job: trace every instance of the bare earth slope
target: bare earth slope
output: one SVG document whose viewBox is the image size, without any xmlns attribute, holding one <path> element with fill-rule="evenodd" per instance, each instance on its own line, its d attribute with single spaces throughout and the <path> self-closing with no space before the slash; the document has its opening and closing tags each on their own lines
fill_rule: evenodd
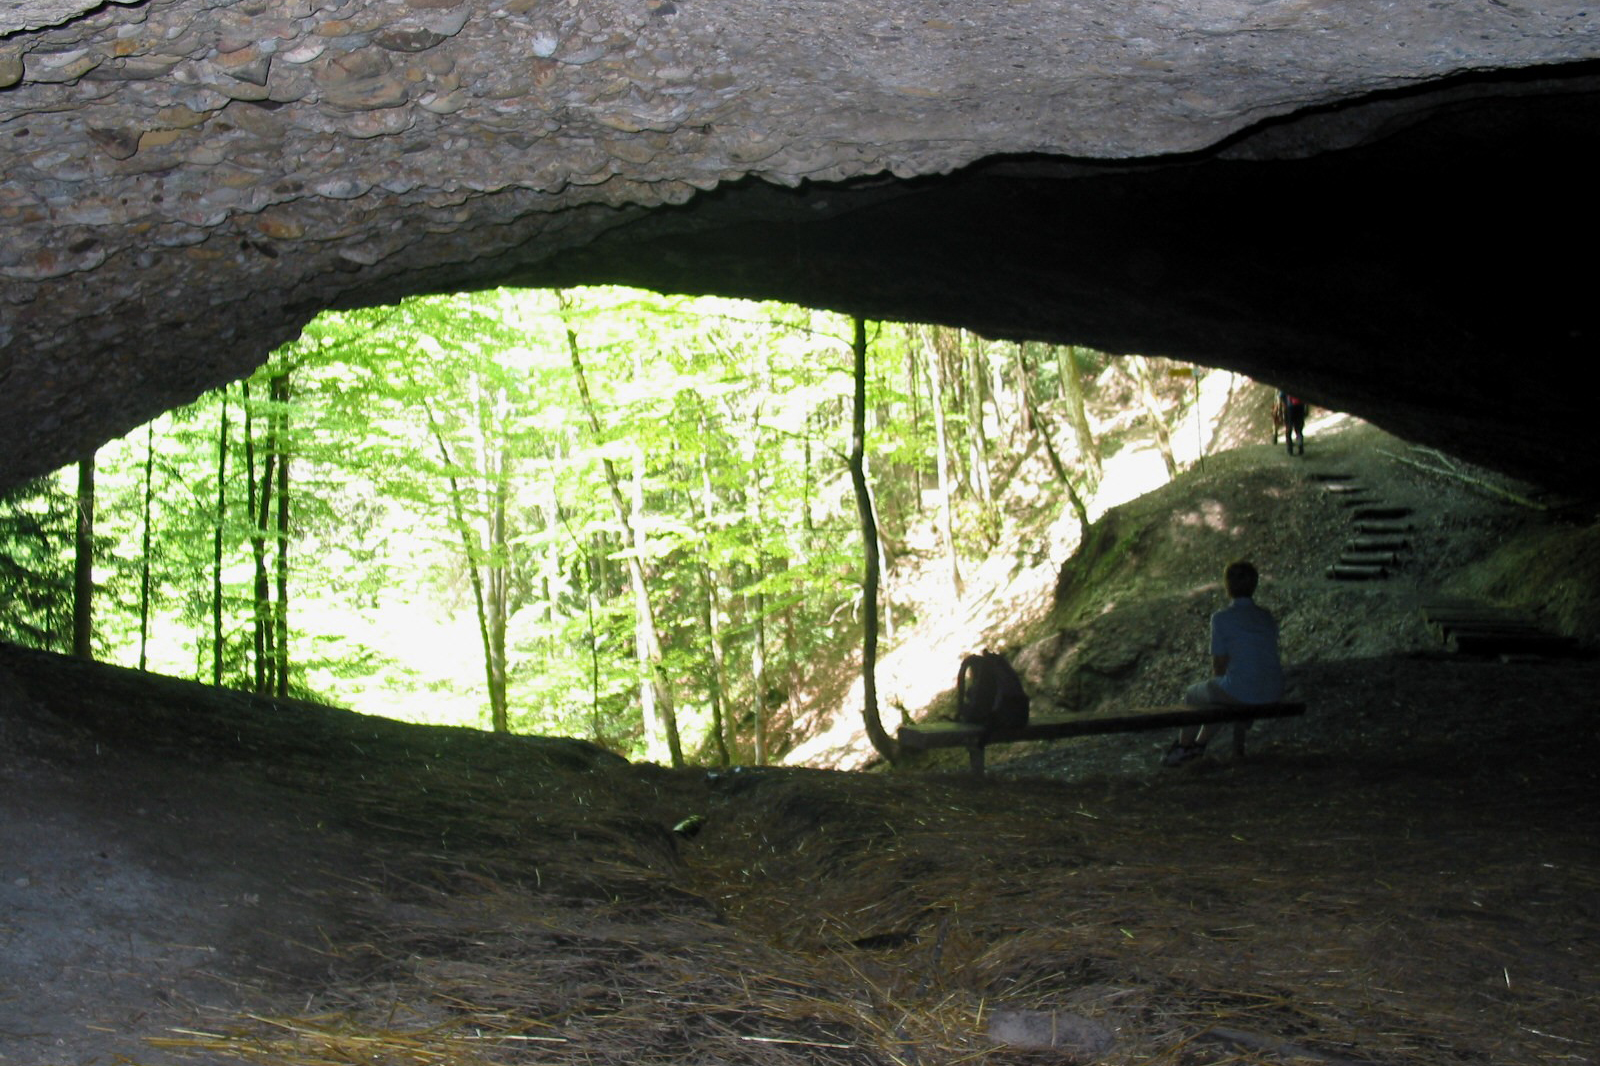
<svg viewBox="0 0 1600 1066">
<path fill-rule="evenodd" d="M 1578 1063 L 1600 1059 L 1600 855 L 1592 835 L 1600 804 L 1595 662 L 1585 658 L 1507 663 L 1449 657 L 1416 619 L 1416 603 L 1440 591 L 1528 595 L 1494 559 L 1555 560 L 1581 582 L 1589 527 L 1551 525 L 1393 461 L 1394 441 L 1358 435 L 1312 443 L 1304 466 L 1241 451 L 1129 508 L 1130 545 L 1105 568 L 1118 606 L 1029 624 L 1037 691 L 1072 706 L 1164 695 L 1194 672 L 1203 617 L 1215 602 L 1213 559 L 1245 530 L 1270 579 L 1260 598 L 1282 614 L 1296 681 L 1313 704 L 1307 718 L 1258 726 L 1249 761 L 1156 771 L 1159 737 L 1096 738 L 1023 753 L 986 782 L 935 772 L 853 774 L 795 769 L 713 773 L 630 766 L 582 742 L 490 737 L 251 697 L 0 647 L 0 1063 L 950 1063 Z M 1389 583 L 1330 587 L 1320 577 L 1340 508 L 1303 476 L 1318 466 L 1355 470 L 1418 505 L 1417 547 Z M 1585 617 L 1585 599 L 1550 580 L 1550 621 Z M 1001 1026 L 1032 1050 L 990 1039 Z"/>
</svg>

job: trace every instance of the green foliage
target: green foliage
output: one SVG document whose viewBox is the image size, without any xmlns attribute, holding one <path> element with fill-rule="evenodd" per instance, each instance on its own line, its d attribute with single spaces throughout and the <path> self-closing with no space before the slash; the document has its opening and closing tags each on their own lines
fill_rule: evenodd
<svg viewBox="0 0 1600 1066">
<path fill-rule="evenodd" d="M 76 521 L 76 498 L 62 487 L 59 477 L 46 477 L 27 483 L 0 496 L 0 584 L 0 639 L 28 646 L 50 650 L 68 650 L 71 645 L 73 594 L 71 545 Z"/>
<path fill-rule="evenodd" d="M 776 710 L 819 663 L 842 662 L 857 639 L 862 536 L 846 462 L 852 389 L 849 321 L 840 316 L 780 305 L 592 288 L 564 294 L 504 290 L 413 298 L 394 306 L 323 313 L 247 382 L 174 411 L 100 452 L 102 573 L 111 607 L 100 614 L 101 639 L 124 663 L 139 661 L 143 633 L 153 668 L 209 679 L 216 657 L 228 684 L 256 686 L 282 622 L 295 666 L 289 688 L 404 717 L 586 735 L 630 755 L 646 750 L 630 558 L 641 564 L 661 644 L 660 671 L 678 709 L 689 751 L 713 752 L 712 705 L 719 704 L 734 758 L 751 757 L 755 716 Z M 924 515 L 922 496 L 934 469 L 933 402 L 974 448 L 951 442 L 949 455 L 969 496 L 983 479 L 978 438 L 1003 422 L 1004 350 L 951 330 L 943 334 L 944 396 L 931 397 L 918 363 L 925 349 L 907 328 L 873 326 L 868 373 L 868 464 L 885 539 L 900 542 Z M 0 582 L 11 639 L 57 643 L 70 615 L 71 499 L 52 483 L 0 501 Z M 267 474 L 288 462 L 291 507 L 286 541 L 271 511 L 279 489 Z M 972 499 L 958 524 L 993 537 L 993 502 Z M 263 579 L 283 550 L 290 570 L 288 601 Z M 569 342 L 582 354 L 598 435 L 578 389 Z M 609 462 L 628 507 L 622 524 L 606 476 Z M 138 619 L 148 573 L 148 622 Z"/>
</svg>

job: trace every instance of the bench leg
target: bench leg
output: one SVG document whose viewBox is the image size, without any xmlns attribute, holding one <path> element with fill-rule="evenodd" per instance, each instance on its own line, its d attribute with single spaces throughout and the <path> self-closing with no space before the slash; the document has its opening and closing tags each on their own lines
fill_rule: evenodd
<svg viewBox="0 0 1600 1066">
<path fill-rule="evenodd" d="M 1235 758 L 1242 760 L 1245 756 L 1245 739 L 1246 733 L 1252 723 L 1247 721 L 1237 722 L 1233 724 L 1233 753 Z"/>
<path fill-rule="evenodd" d="M 971 771 L 975 776 L 982 777 L 985 771 L 985 762 L 984 746 L 980 744 L 969 745 L 969 766 Z"/>
</svg>

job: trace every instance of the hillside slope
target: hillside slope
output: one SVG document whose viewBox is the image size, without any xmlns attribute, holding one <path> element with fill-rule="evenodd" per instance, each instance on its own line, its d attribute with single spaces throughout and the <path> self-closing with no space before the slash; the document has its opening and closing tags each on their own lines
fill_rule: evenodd
<svg viewBox="0 0 1600 1066">
<path fill-rule="evenodd" d="M 1250 558 L 1264 574 L 1258 600 L 1279 616 L 1291 682 L 1300 696 L 1338 701 L 1371 658 L 1442 651 L 1441 638 L 1423 623 L 1422 605 L 1465 597 L 1519 611 L 1592 647 L 1600 637 L 1600 524 L 1565 500 L 1532 500 L 1536 490 L 1409 445 L 1358 420 L 1325 411 L 1314 418 L 1304 457 L 1267 442 L 1266 388 L 1247 384 L 1206 404 L 1205 433 L 1219 450 L 1196 462 L 1192 427 L 1174 435 L 1191 467 L 1170 483 L 1138 425 L 1119 427 L 1124 444 L 1091 506 L 1096 521 L 1083 542 L 1062 500 L 1054 513 L 1038 506 L 1040 473 L 1023 464 L 1013 489 L 1027 495 L 1017 539 L 1035 550 L 1006 549 L 981 562 L 963 600 L 928 578 L 899 586 L 900 610 L 914 618 L 879 662 L 878 688 L 886 725 L 953 715 L 955 671 L 963 654 L 986 647 L 1006 650 L 1023 674 L 1039 714 L 1171 703 L 1209 668 L 1205 653 L 1208 615 L 1224 604 L 1220 571 L 1233 558 Z M 858 769 L 877 762 L 860 725 L 859 661 L 840 667 L 848 676 L 818 703 L 816 733 L 787 757 L 793 764 Z M 1355 517 L 1376 507 L 1401 513 L 1402 544 L 1382 581 L 1333 581 L 1326 576 L 1347 545 L 1360 538 Z M 1148 757 L 1160 738 L 1136 737 L 1119 740 L 1132 763 Z M 1141 495 L 1126 490 L 1139 484 L 1157 485 Z"/>
</svg>

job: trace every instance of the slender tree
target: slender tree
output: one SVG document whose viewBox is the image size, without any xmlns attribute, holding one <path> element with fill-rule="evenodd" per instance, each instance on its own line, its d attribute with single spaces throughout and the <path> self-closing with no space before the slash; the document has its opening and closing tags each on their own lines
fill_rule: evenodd
<svg viewBox="0 0 1600 1066">
<path fill-rule="evenodd" d="M 985 509 L 993 504 L 993 483 L 989 458 L 990 447 L 987 432 L 985 412 L 985 388 L 988 377 L 986 352 L 982 338 L 964 330 L 956 334 L 957 345 L 963 337 L 967 342 L 959 347 L 966 351 L 964 357 L 967 401 L 966 424 L 971 482 L 979 502 Z"/>
<path fill-rule="evenodd" d="M 490 705 L 492 731 L 509 733 L 509 723 L 506 681 L 504 599 L 495 595 L 495 589 L 480 567 L 480 559 L 485 554 L 473 535 L 473 527 L 467 512 L 466 494 L 449 441 L 435 414 L 432 402 L 423 394 L 421 403 L 448 482 L 450 508 L 457 534 L 461 541 L 464 559 L 474 597 L 475 613 L 484 659 L 487 692 Z M 489 553 L 492 558 L 497 549 L 503 549 L 504 526 L 491 521 Z M 502 542 L 495 542 L 496 535 L 502 536 Z"/>
<path fill-rule="evenodd" d="M 725 697 L 728 687 L 726 673 L 726 654 L 721 622 L 722 611 L 713 542 L 717 520 L 717 507 L 707 447 L 702 446 L 698 458 L 701 479 L 699 499 L 702 542 L 700 568 L 702 591 L 702 616 L 711 664 L 709 675 L 708 693 L 712 714 L 712 736 L 719 766 L 727 767 L 731 761 L 727 732 Z M 703 402 L 699 414 L 700 435 L 703 444 L 708 444 L 713 434 Z"/>
<path fill-rule="evenodd" d="M 154 435 L 155 419 L 146 425 L 146 444 L 141 497 L 142 512 L 141 523 L 139 624 L 139 670 L 147 670 L 148 641 L 150 630 L 152 571 L 152 516 L 154 493 L 153 487 L 154 459 Z"/>
<path fill-rule="evenodd" d="M 959 553 L 956 546 L 953 523 L 953 487 L 949 464 L 949 436 L 947 432 L 944 405 L 944 384 L 942 376 L 942 358 L 936 342 L 938 327 L 928 326 L 921 329 L 920 334 L 926 345 L 926 356 L 923 362 L 927 375 L 931 410 L 935 427 L 936 468 L 939 500 L 938 526 L 941 540 L 948 562 L 952 594 L 957 601 L 964 595 L 964 585 L 960 570 Z"/>
<path fill-rule="evenodd" d="M 217 440 L 215 529 L 213 543 L 212 590 L 212 641 L 213 649 L 212 684 L 221 687 L 224 664 L 224 613 L 223 590 L 224 540 L 227 515 L 227 459 L 229 443 L 227 392 L 225 387 L 221 392 L 221 411 Z"/>
<path fill-rule="evenodd" d="M 269 694 L 273 689 L 270 671 L 273 664 L 270 589 L 266 558 L 265 540 L 275 479 L 273 473 L 273 449 L 269 446 L 266 450 L 262 475 L 258 483 L 256 473 L 255 420 L 249 380 L 241 382 L 241 405 L 244 417 L 243 438 L 245 452 L 247 495 L 247 512 L 251 520 L 250 541 L 254 578 L 252 604 L 254 667 L 254 691 Z"/>
<path fill-rule="evenodd" d="M 752 642 L 750 650 L 751 678 L 751 699 L 755 763 L 762 766 L 769 760 L 768 713 L 768 644 L 767 635 L 768 600 L 765 583 L 768 575 L 766 506 L 761 460 L 761 404 L 757 403 L 753 409 L 743 445 L 744 451 L 746 521 L 753 543 L 749 554 L 751 573 L 750 591 L 746 598 L 752 621 Z"/>
<path fill-rule="evenodd" d="M 865 468 L 867 348 L 865 321 L 858 317 L 853 322 L 854 390 L 849 466 L 860 518 L 865 561 L 862 590 L 863 719 L 868 738 L 881 756 L 892 763 L 897 758 L 897 748 L 884 729 L 879 712 L 875 677 L 878 635 L 879 537 Z"/>
<path fill-rule="evenodd" d="M 1068 414 L 1076 436 L 1079 454 L 1091 473 L 1091 484 L 1097 484 L 1104 473 L 1099 447 L 1093 435 L 1086 409 L 1085 392 L 1079 360 L 1079 349 L 1073 346 L 1066 346 L 1058 350 L 1060 362 L 1060 376 L 1063 398 L 1067 405 Z"/>
<path fill-rule="evenodd" d="M 273 609 L 276 695 L 284 698 L 289 694 L 291 657 L 289 645 L 290 521 L 290 458 L 289 427 L 291 410 L 290 371 L 286 368 L 272 377 L 271 392 L 276 417 L 272 451 L 276 461 L 277 490 L 276 499 L 276 586 L 277 598 Z"/>
<path fill-rule="evenodd" d="M 1030 421 L 1040 434 L 1050 465 L 1057 479 L 1064 487 L 1080 524 L 1080 538 L 1088 531 L 1089 519 L 1086 505 L 1064 465 L 1053 443 L 1048 420 L 1041 416 L 1034 403 L 1029 387 L 1025 361 L 1023 361 L 1022 394 Z M 1023 359 L 1019 344 L 1019 360 Z"/>
<path fill-rule="evenodd" d="M 1149 419 L 1156 437 L 1157 446 L 1166 467 L 1169 478 L 1175 478 L 1178 472 L 1168 425 L 1156 393 L 1156 371 L 1147 357 L 1137 355 L 1128 357 L 1127 362 L 1132 368 L 1132 376 L 1140 402 Z"/>
<path fill-rule="evenodd" d="M 95 543 L 94 530 L 95 498 L 95 457 L 93 451 L 78 463 L 77 513 L 74 566 L 73 635 L 73 655 L 88 659 L 93 658 L 93 616 Z"/>
<path fill-rule="evenodd" d="M 662 655 L 644 562 L 647 549 L 644 540 L 643 517 L 637 496 L 635 506 L 631 509 L 621 487 L 621 479 L 611 458 L 603 455 L 602 465 L 619 527 L 627 531 L 630 540 L 627 562 L 634 593 L 636 616 L 636 648 L 641 671 L 641 705 L 644 711 L 647 743 L 659 758 L 661 740 L 665 741 L 666 753 L 675 768 L 683 765 L 682 749 L 670 691 L 662 674 Z M 572 367 L 581 402 L 596 444 L 602 443 L 605 437 L 585 374 L 581 350 L 576 332 L 569 321 L 565 329 Z M 566 295 L 561 294 L 562 312 L 569 312 L 572 305 Z M 636 456 L 636 464 L 642 464 L 642 456 Z M 636 465 L 636 478 L 642 474 Z"/>
</svg>

